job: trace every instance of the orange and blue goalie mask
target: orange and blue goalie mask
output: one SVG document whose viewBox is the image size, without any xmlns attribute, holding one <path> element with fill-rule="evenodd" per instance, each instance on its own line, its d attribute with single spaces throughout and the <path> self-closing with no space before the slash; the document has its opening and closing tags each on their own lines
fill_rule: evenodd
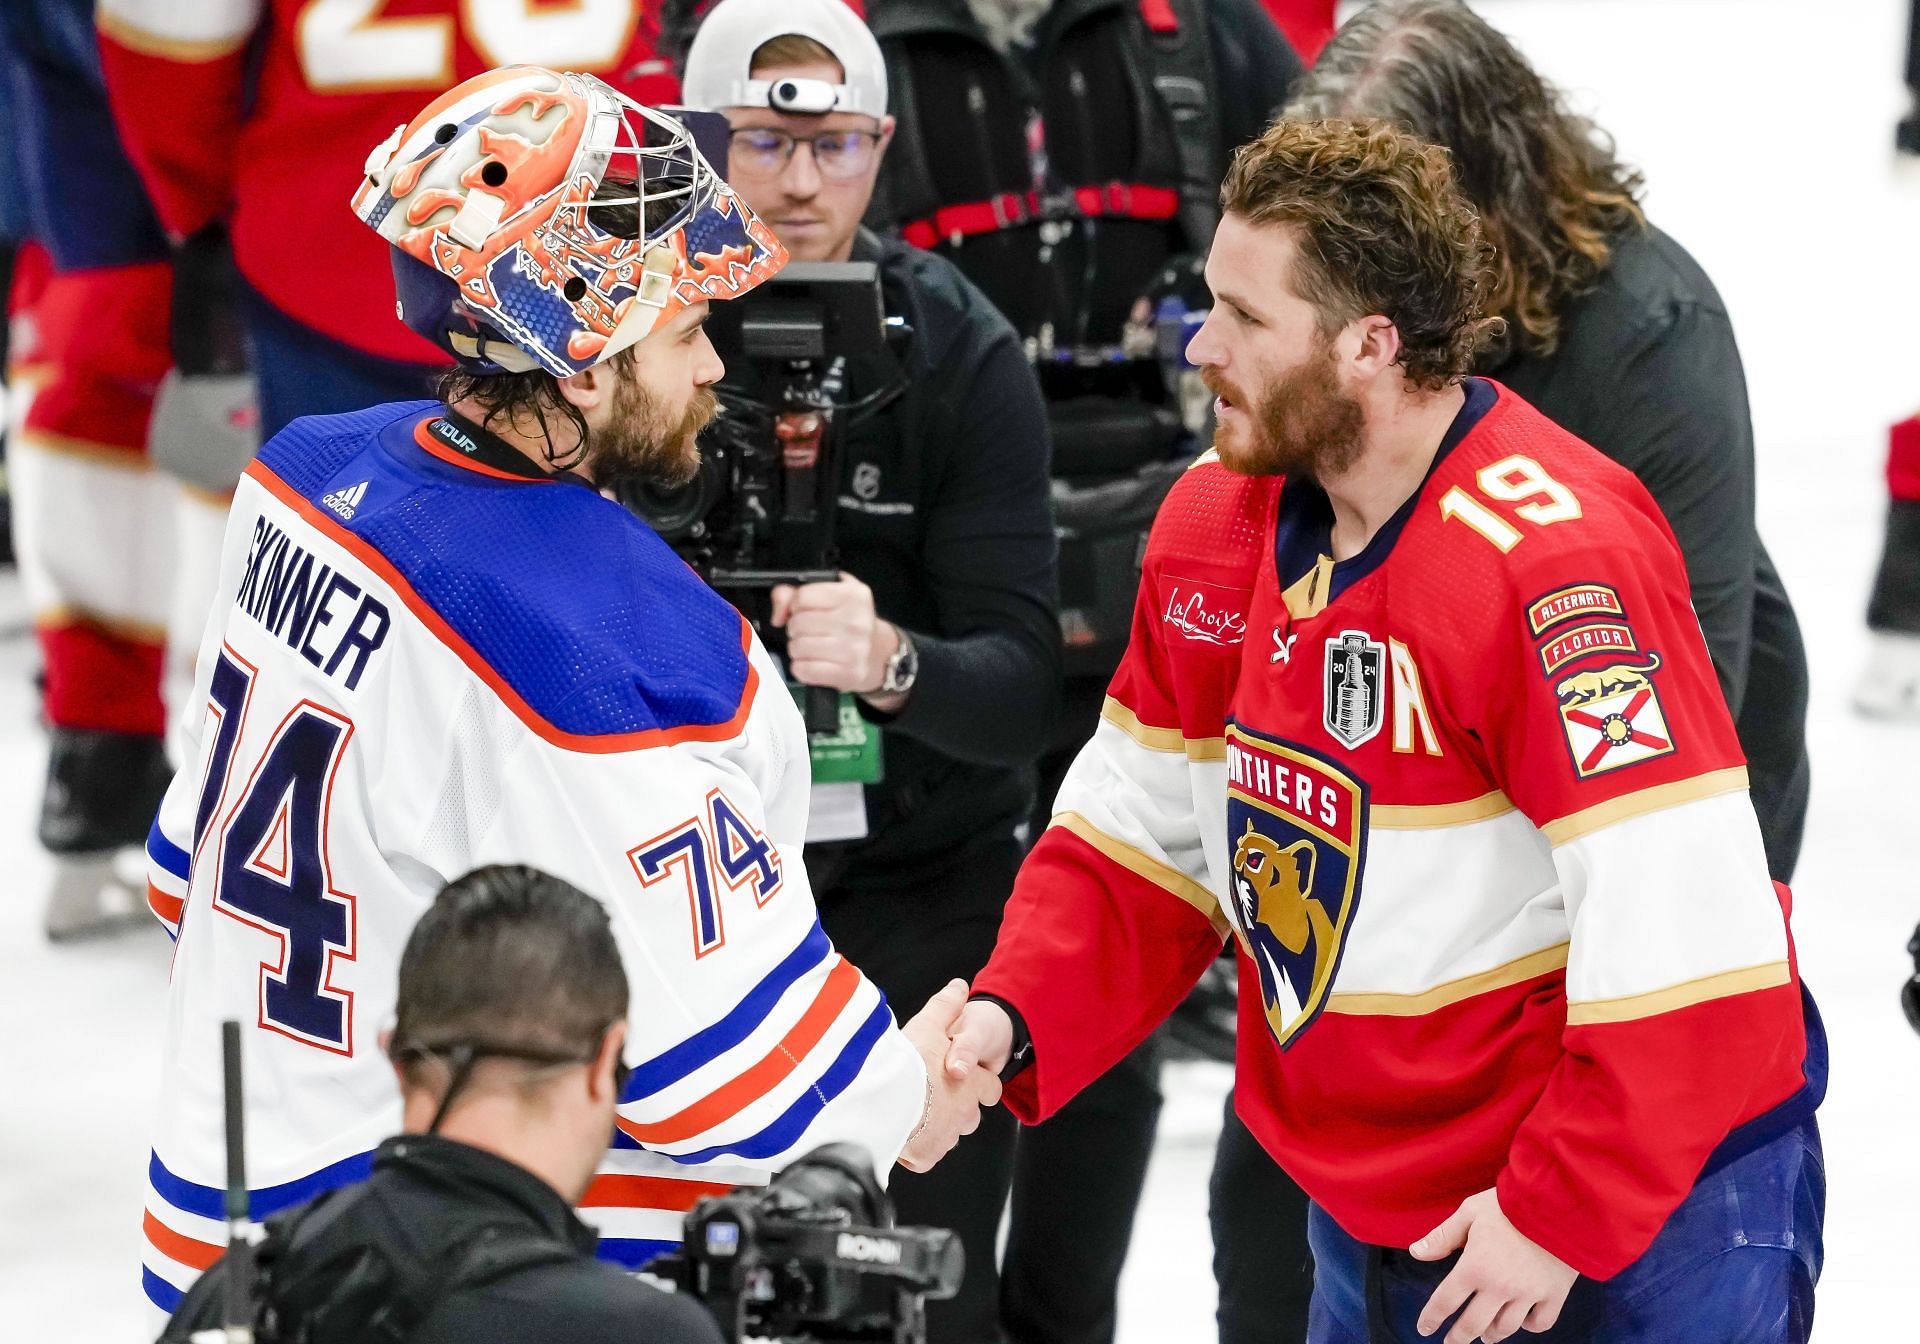
<svg viewBox="0 0 1920 1344">
<path fill-rule="evenodd" d="M 637 104 L 593 76 L 518 65 L 487 72 L 443 94 L 374 151 L 352 205 L 357 215 L 391 244 L 399 314 L 407 326 L 479 373 L 545 369 L 558 377 L 578 372 L 636 343 L 685 306 L 740 297 L 781 269 L 788 255 L 773 233 L 729 188 L 697 147 L 693 125 L 705 113 L 666 113 Z"/>
</svg>

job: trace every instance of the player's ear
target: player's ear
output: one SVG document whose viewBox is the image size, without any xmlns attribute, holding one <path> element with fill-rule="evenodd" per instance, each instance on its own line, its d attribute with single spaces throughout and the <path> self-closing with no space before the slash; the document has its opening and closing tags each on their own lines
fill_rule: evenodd
<svg viewBox="0 0 1920 1344">
<path fill-rule="evenodd" d="M 613 380 L 611 364 L 590 366 L 568 376 L 555 378 L 556 386 L 560 396 L 589 417 L 613 396 Z"/>
<path fill-rule="evenodd" d="M 1354 373 L 1362 379 L 1370 379 L 1389 370 L 1395 365 L 1401 350 L 1401 339 L 1397 328 L 1390 318 L 1379 314 L 1372 314 L 1356 319 L 1344 334 L 1351 343 L 1350 361 Z"/>
<path fill-rule="evenodd" d="M 622 1078 L 622 1053 L 629 1028 L 624 1020 L 611 1025 L 604 1034 L 588 1072 L 590 1095 L 595 1102 L 608 1095 L 617 1104 Z"/>
</svg>

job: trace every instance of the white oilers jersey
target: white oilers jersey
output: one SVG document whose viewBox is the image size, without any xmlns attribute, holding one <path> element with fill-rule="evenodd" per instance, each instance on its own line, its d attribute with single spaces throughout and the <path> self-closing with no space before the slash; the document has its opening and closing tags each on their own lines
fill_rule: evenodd
<svg viewBox="0 0 1920 1344">
<path fill-rule="evenodd" d="M 376 1038 L 392 1017 L 399 957 L 412 926 L 444 883 L 486 863 L 521 863 L 552 872 L 606 902 L 631 984 L 629 1081 L 614 1145 L 582 1207 L 609 1258 L 636 1266 L 678 1242 L 682 1215 L 699 1196 L 765 1177 L 815 1145 L 843 1139 L 867 1148 L 884 1177 L 923 1110 L 925 1071 L 878 991 L 834 951 L 819 924 L 801 857 L 810 772 L 801 718 L 751 629 L 637 519 L 578 483 L 514 475 L 476 461 L 430 402 L 297 422 L 265 448 L 236 493 L 194 691 L 205 715 L 150 836 L 150 904 L 177 940 L 167 1011 L 165 1074 L 150 1163 L 145 1288 L 163 1311 L 224 1248 L 221 1021 L 244 1023 L 248 1170 L 256 1219 L 365 1174 L 375 1145 L 400 1127 L 398 1089 Z"/>
</svg>

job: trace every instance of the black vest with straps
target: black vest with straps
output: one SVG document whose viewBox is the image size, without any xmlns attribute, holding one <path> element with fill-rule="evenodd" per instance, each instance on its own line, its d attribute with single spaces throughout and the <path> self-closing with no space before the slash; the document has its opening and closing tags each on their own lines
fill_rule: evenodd
<svg viewBox="0 0 1920 1344">
<path fill-rule="evenodd" d="M 1030 50 L 996 52 L 962 0 L 873 0 L 868 18 L 886 53 L 897 129 L 871 219 L 920 246 L 944 249 L 1028 337 L 1047 325 L 1060 346 L 1105 346 L 1117 340 L 1122 316 L 1170 254 L 1204 249 L 1217 221 L 1217 188 L 1224 166 L 1212 101 L 1212 58 L 1205 0 L 1058 0 L 1039 21 Z M 1111 228 L 1097 241 L 1098 225 L 1121 223 L 1147 228 Z"/>
</svg>

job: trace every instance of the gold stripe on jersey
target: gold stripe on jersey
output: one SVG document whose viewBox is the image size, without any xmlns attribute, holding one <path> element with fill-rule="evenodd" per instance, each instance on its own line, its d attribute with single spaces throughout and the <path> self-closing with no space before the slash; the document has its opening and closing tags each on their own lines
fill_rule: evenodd
<svg viewBox="0 0 1920 1344">
<path fill-rule="evenodd" d="M 1556 847 L 1631 818 L 1748 788 L 1748 778 L 1745 766 L 1718 770 L 1623 795 L 1544 824 L 1539 828 L 1550 843 Z"/>
<path fill-rule="evenodd" d="M 71 604 L 59 604 L 35 611 L 32 620 L 36 630 L 46 632 L 78 627 L 92 628 L 117 639 L 152 645 L 165 645 L 167 638 L 167 627 L 163 624 L 115 616 Z"/>
<path fill-rule="evenodd" d="M 175 38 L 152 32 L 105 12 L 98 12 L 95 17 L 96 29 L 120 46 L 140 55 L 194 64 L 206 63 L 237 52 L 248 45 L 252 35 L 251 29 L 233 37 L 199 40 Z"/>
<path fill-rule="evenodd" d="M 1369 826 L 1379 829 L 1410 830 L 1438 829 L 1492 819 L 1514 810 L 1514 805 L 1503 792 L 1496 790 L 1475 798 L 1452 804 L 1424 805 L 1372 805 L 1369 810 Z"/>
<path fill-rule="evenodd" d="M 1068 830 L 1095 848 L 1112 861 L 1159 887 L 1191 906 L 1207 918 L 1217 934 L 1224 940 L 1231 930 L 1212 891 L 1173 867 L 1101 831 L 1079 813 L 1062 811 L 1053 817 L 1050 825 Z"/>
<path fill-rule="evenodd" d="M 77 459 L 115 470 L 144 474 L 151 471 L 151 462 L 142 446 L 127 446 L 81 439 L 35 429 L 21 428 L 12 441 L 17 446 L 59 457 Z"/>
<path fill-rule="evenodd" d="M 1567 1016 L 1568 1026 L 1614 1023 L 1643 1019 L 1714 1000 L 1790 984 L 1791 976 L 1786 961 L 1776 961 L 1757 966 L 1711 975 L 1659 990 L 1608 1000 L 1569 1002 Z"/>
<path fill-rule="evenodd" d="M 1193 761 L 1224 761 L 1226 753 L 1225 737 L 1188 739 L 1178 729 L 1151 726 L 1142 723 L 1132 710 L 1110 695 L 1103 703 L 1102 718 L 1123 732 L 1141 746 L 1154 751 L 1172 754 L 1183 754 Z"/>
<path fill-rule="evenodd" d="M 1488 970 L 1453 980 L 1417 993 L 1355 992 L 1330 994 L 1324 1011 L 1348 1015 L 1421 1016 L 1484 993 L 1513 986 L 1566 967 L 1570 944 L 1563 942 L 1526 955 Z"/>
<path fill-rule="evenodd" d="M 1291 616 L 1297 620 L 1309 619 L 1320 614 L 1328 605 L 1334 559 L 1322 553 L 1308 572 L 1283 590 L 1282 597 Z"/>
</svg>

